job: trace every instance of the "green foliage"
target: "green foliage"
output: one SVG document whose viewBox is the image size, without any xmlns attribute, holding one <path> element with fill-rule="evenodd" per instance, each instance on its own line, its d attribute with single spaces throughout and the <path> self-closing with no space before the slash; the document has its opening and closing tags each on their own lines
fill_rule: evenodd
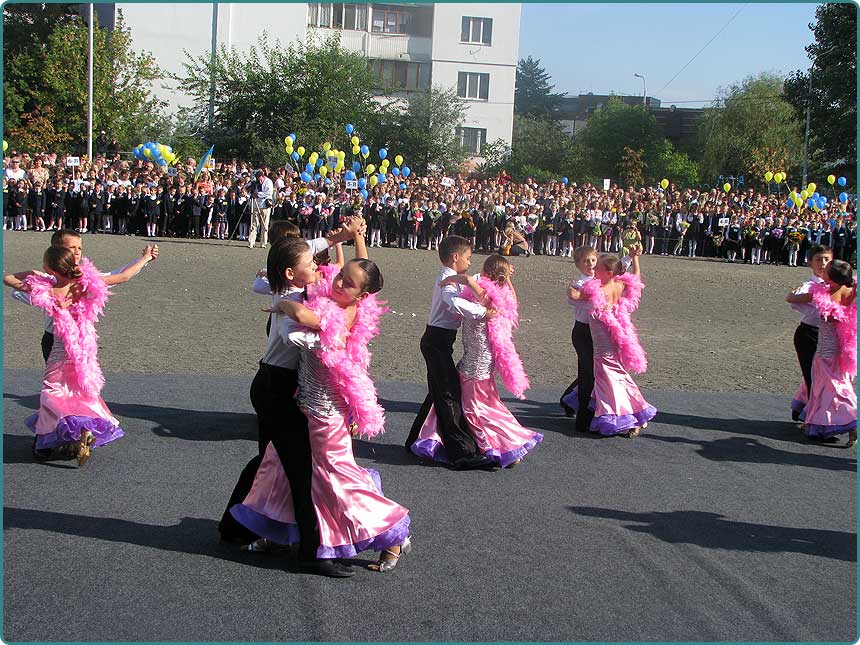
<svg viewBox="0 0 860 645">
<path fill-rule="evenodd" d="M 795 71 L 784 83 L 785 98 L 794 108 L 798 119 L 805 120 L 806 105 L 811 106 L 810 143 L 810 156 L 817 161 L 832 165 L 842 160 L 842 167 L 852 173 L 856 165 L 857 85 L 856 49 L 857 45 L 857 6 L 853 3 L 829 3 L 819 5 L 816 11 L 817 23 L 810 25 L 815 41 L 805 49 L 813 62 L 811 96 L 809 92 L 809 70 Z"/>
<path fill-rule="evenodd" d="M 9 46 L 12 53 L 4 57 L 4 117 L 7 128 L 19 125 L 23 114 L 28 114 L 29 124 L 38 115 L 42 135 L 40 147 L 49 146 L 59 140 L 68 140 L 79 149 L 85 145 L 87 133 L 87 77 L 88 28 L 79 16 L 67 14 L 51 5 L 30 5 L 27 12 L 9 15 L 10 8 L 22 5 L 7 5 L 4 9 L 5 25 L 13 24 L 14 41 Z M 164 104 L 151 97 L 151 84 L 160 77 L 160 71 L 149 54 L 134 49 L 130 33 L 120 14 L 109 38 L 106 29 L 96 27 L 94 31 L 94 55 L 93 122 L 94 132 L 104 130 L 117 137 L 122 147 L 139 143 L 141 132 L 152 126 Z M 32 23 L 35 35 L 27 45 L 18 42 L 28 21 Z M 34 146 L 38 141 L 31 136 L 28 142 Z M 4 54 L 8 43 L 4 41 Z"/>
<path fill-rule="evenodd" d="M 628 106 L 616 98 L 611 98 L 603 108 L 594 112 L 589 119 L 587 126 L 577 137 L 577 144 L 581 149 L 581 156 L 588 161 L 587 171 L 596 176 L 609 178 L 614 177 L 627 148 L 642 151 L 641 158 L 647 168 L 656 168 L 663 137 L 654 117 L 642 106 Z"/>
<path fill-rule="evenodd" d="M 625 147 L 623 156 L 618 169 L 618 174 L 621 179 L 626 185 L 639 186 L 643 185 L 645 173 L 647 166 L 643 158 L 644 150 L 635 150 L 629 147 Z"/>
<path fill-rule="evenodd" d="M 714 107 L 706 111 L 699 128 L 699 139 L 702 150 L 702 176 L 708 181 L 719 175 L 745 175 L 760 179 L 768 170 L 789 172 L 799 161 L 802 150 L 802 136 L 800 124 L 790 104 L 782 98 L 783 79 L 773 74 L 765 73 L 755 77 L 748 77 L 740 83 L 721 90 L 721 94 Z"/>
<path fill-rule="evenodd" d="M 356 124 L 370 123 L 378 117 L 374 113 L 377 107 L 369 90 L 375 83 L 364 56 L 341 48 L 339 33 L 321 42 L 310 38 L 305 42 L 283 46 L 278 42 L 272 46 L 264 33 L 245 54 L 222 46 L 212 63 L 209 53 L 194 56 L 186 52 L 185 73 L 177 78 L 181 90 L 195 99 L 190 114 L 196 135 L 216 145 L 221 156 L 233 156 L 276 164 L 286 162 L 283 140 L 290 132 L 297 133 L 297 146 L 302 145 L 310 151 L 325 140 L 330 140 L 338 147 L 345 148 L 343 126 L 347 121 Z M 209 125 L 209 102 L 212 82 L 215 86 L 213 121 Z"/>
<path fill-rule="evenodd" d="M 429 91 L 410 94 L 405 107 L 395 103 L 381 110 L 376 118 L 377 130 L 369 134 L 378 145 L 388 147 L 391 152 L 398 152 L 407 159 L 407 163 L 413 170 L 426 171 L 429 164 L 452 171 L 456 169 L 467 156 L 460 145 L 457 130 L 463 123 L 465 108 L 454 88 L 432 87 Z"/>
<path fill-rule="evenodd" d="M 518 115 L 514 116 L 511 154 L 505 165 L 506 170 L 516 179 L 522 179 L 528 176 L 534 176 L 538 168 L 557 178 L 567 173 L 572 164 L 574 156 L 574 141 L 565 133 L 560 125 L 552 121 Z"/>
<path fill-rule="evenodd" d="M 540 59 L 535 60 L 530 55 L 525 59 L 520 59 L 517 66 L 514 104 L 516 114 L 531 117 L 552 119 L 555 109 L 558 105 L 562 94 L 551 93 L 555 86 L 549 84 L 550 76 L 540 65 Z"/>
<path fill-rule="evenodd" d="M 698 164 L 685 153 L 675 149 L 671 141 L 663 140 L 657 147 L 656 160 L 651 168 L 651 172 L 646 175 L 646 182 L 655 183 L 664 178 L 669 178 L 671 182 L 678 186 L 686 187 L 698 186 L 700 179 Z"/>
</svg>

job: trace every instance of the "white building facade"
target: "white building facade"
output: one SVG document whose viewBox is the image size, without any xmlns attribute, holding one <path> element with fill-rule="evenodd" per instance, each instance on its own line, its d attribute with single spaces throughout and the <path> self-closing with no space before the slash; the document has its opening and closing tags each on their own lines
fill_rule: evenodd
<svg viewBox="0 0 860 645">
<path fill-rule="evenodd" d="M 116 3 L 114 11 L 121 10 L 126 24 L 131 30 L 135 49 L 151 51 L 158 65 L 169 74 L 182 74 L 183 50 L 207 57 L 214 47 L 226 46 L 245 53 L 265 30 L 271 43 L 302 41 L 310 35 L 327 36 L 333 29 L 340 32 L 342 47 L 367 55 L 372 69 L 388 84 L 404 95 L 434 86 L 455 88 L 467 107 L 459 137 L 470 154 L 479 158 L 483 144 L 500 139 L 511 145 L 515 81 L 518 58 L 521 8 L 519 4 L 417 3 L 384 4 L 314 3 L 257 4 L 236 3 L 184 4 Z M 168 81 L 155 94 L 177 107 L 190 104 L 189 97 L 177 94 Z M 103 25 L 109 8 L 101 4 L 100 17 Z"/>
</svg>

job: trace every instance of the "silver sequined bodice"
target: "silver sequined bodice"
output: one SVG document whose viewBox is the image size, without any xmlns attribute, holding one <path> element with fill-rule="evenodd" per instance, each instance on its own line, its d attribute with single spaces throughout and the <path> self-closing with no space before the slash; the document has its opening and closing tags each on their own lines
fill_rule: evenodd
<svg viewBox="0 0 860 645">
<path fill-rule="evenodd" d="M 340 396 L 331 371 L 322 363 L 313 350 L 302 347 L 300 357 L 298 376 L 299 389 L 298 394 L 299 406 L 321 417 L 326 417 L 338 414 L 346 415 L 348 407 L 344 399 Z"/>
<path fill-rule="evenodd" d="M 462 324 L 462 339 L 464 354 L 457 366 L 458 370 L 470 379 L 479 380 L 484 380 L 491 377 L 493 373 L 493 362 L 487 334 L 487 322 L 483 320 L 477 320 L 469 318 L 464 318 Z"/>
<path fill-rule="evenodd" d="M 609 331 L 605 324 L 598 320 L 592 318 L 589 325 L 593 343 L 593 353 L 596 355 L 612 355 L 616 352 L 616 348 Z"/>
<path fill-rule="evenodd" d="M 816 355 L 825 359 L 830 359 L 839 355 L 839 339 L 837 333 L 836 322 L 829 320 L 821 320 L 816 351 Z"/>
</svg>

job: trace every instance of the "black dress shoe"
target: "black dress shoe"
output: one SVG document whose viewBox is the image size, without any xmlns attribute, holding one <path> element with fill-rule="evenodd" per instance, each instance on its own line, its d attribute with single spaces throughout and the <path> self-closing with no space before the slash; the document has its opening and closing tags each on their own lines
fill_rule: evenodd
<svg viewBox="0 0 860 645">
<path fill-rule="evenodd" d="M 318 559 L 314 560 L 300 561 L 301 568 L 309 573 L 336 578 L 346 578 L 354 575 L 354 570 L 350 567 L 334 560 L 324 559 Z"/>
<path fill-rule="evenodd" d="M 463 457 L 451 463 L 452 467 L 456 470 L 486 470 L 490 471 L 498 469 L 497 467 L 483 455 L 478 454 L 474 455 Z"/>
</svg>

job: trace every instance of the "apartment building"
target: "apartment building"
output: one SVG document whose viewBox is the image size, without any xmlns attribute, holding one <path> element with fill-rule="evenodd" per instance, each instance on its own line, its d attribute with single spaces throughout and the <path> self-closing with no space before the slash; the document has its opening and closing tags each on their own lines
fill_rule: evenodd
<svg viewBox="0 0 860 645">
<path fill-rule="evenodd" d="M 234 3 L 183 4 L 118 3 L 98 6 L 100 23 L 110 25 L 120 9 L 138 48 L 152 52 L 159 65 L 169 73 L 182 74 L 182 49 L 201 56 L 222 45 L 246 52 L 265 30 L 271 42 L 289 43 L 313 35 L 324 37 L 333 30 L 339 30 L 343 47 L 366 55 L 381 82 L 394 87 L 401 98 L 434 86 L 453 87 L 466 105 L 465 121 L 459 133 L 463 145 L 478 158 L 485 143 L 501 139 L 511 144 L 515 80 L 518 57 L 521 8 L 519 4 L 423 3 L 295 3 L 272 4 Z M 168 81 L 155 92 L 175 106 L 188 105 L 190 98 L 176 94 Z"/>
</svg>

